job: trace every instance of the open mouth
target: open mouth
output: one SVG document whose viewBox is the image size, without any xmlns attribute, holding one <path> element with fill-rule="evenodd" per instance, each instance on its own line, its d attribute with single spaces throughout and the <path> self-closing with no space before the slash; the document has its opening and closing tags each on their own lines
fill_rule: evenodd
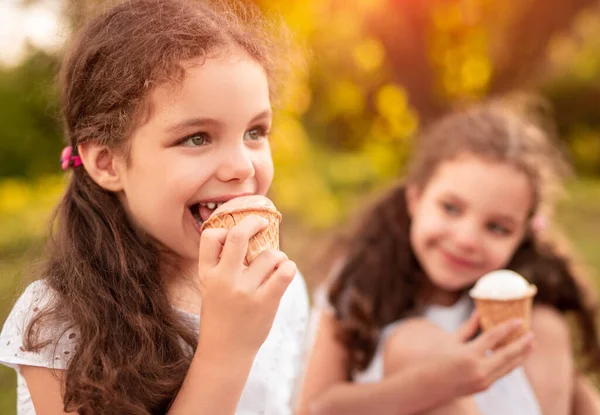
<svg viewBox="0 0 600 415">
<path fill-rule="evenodd" d="M 448 261 L 454 265 L 462 267 L 471 268 L 476 267 L 477 263 L 474 261 L 460 257 L 448 251 L 442 251 L 443 254 L 447 261 Z"/>
<path fill-rule="evenodd" d="M 210 216 L 214 211 L 225 202 L 218 202 L 220 203 L 214 202 L 202 202 L 194 204 L 189 207 L 192 216 L 198 225 L 201 226 Z"/>
</svg>

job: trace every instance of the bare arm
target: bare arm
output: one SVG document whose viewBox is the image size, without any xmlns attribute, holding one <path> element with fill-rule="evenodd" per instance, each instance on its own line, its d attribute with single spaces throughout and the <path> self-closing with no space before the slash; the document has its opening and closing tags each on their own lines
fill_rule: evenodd
<svg viewBox="0 0 600 415">
<path fill-rule="evenodd" d="M 570 415 L 574 388 L 574 379 L 575 371 L 569 329 L 566 322 L 559 312 L 544 306 L 535 306 L 532 315 L 532 329 L 536 337 L 536 348 L 524 365 L 526 373 L 535 393 L 543 414 L 548 415 Z M 552 376 L 548 376 L 548 363 L 552 361 Z"/>
<path fill-rule="evenodd" d="M 52 370 L 48 368 L 20 365 L 21 373 L 25 380 L 31 396 L 35 411 L 37 415 L 65 415 L 63 401 L 63 396 L 61 390 L 62 381 L 64 374 L 64 370 Z M 72 412 L 68 414 L 76 414 Z"/>
<path fill-rule="evenodd" d="M 309 359 L 302 394 L 299 415 L 322 415 L 343 413 L 347 415 L 412 413 L 435 405 L 451 398 L 447 385 L 448 381 L 440 377 L 438 363 L 415 367 L 388 378 L 384 381 L 371 384 L 360 384 L 348 382 L 346 378 L 347 356 L 345 350 L 335 337 L 336 321 L 329 313 L 322 312 L 320 317 L 313 349 Z M 424 387 L 427 391 L 427 395 L 422 397 Z"/>
<path fill-rule="evenodd" d="M 199 348 L 195 356 L 185 381 L 179 393 L 178 398 L 169 413 L 175 414 L 188 412 L 184 402 L 193 402 L 193 410 L 189 413 L 193 413 L 201 405 L 203 409 L 202 414 L 217 414 L 234 413 L 253 360 L 253 356 L 245 356 L 237 352 L 227 353 L 223 350 L 203 350 Z M 61 387 L 65 371 L 31 366 L 21 366 L 21 372 L 27 384 L 35 410 L 37 415 L 65 415 Z M 74 411 L 67 414 L 75 414 Z"/>
<path fill-rule="evenodd" d="M 350 415 L 380 414 L 403 415 L 415 414 L 425 410 L 433 408 L 452 399 L 455 392 L 448 388 L 448 379 L 440 377 L 440 368 L 436 361 L 424 364 L 416 365 L 385 379 L 381 382 L 368 384 L 342 383 L 334 385 L 319 397 L 311 415 L 324 415 L 344 413 Z"/>
<path fill-rule="evenodd" d="M 234 414 L 251 368 L 254 356 L 243 352 L 233 350 L 229 352 L 223 349 L 219 350 L 209 347 L 200 348 L 199 346 L 181 388 L 168 413 L 173 415 L 199 413 L 210 415 Z"/>
<path fill-rule="evenodd" d="M 505 325 L 489 332 L 464 347 L 454 355 L 433 356 L 431 360 L 413 365 L 375 384 L 360 384 L 350 383 L 345 380 L 346 354 L 335 338 L 336 326 L 335 320 L 330 314 L 322 313 L 313 350 L 310 356 L 301 396 L 300 415 L 333 415 L 343 413 L 349 415 L 376 414 L 413 414 L 436 407 L 455 398 L 471 394 L 487 388 L 492 382 L 520 363 L 530 345 L 530 340 L 524 338 L 504 348 L 490 357 L 486 357 L 486 351 L 510 333 L 515 326 Z"/>
<path fill-rule="evenodd" d="M 573 402 L 573 415 L 596 415 L 600 414 L 600 396 L 597 390 L 585 376 L 578 374 L 575 381 L 575 386 Z"/>
<path fill-rule="evenodd" d="M 299 398 L 299 406 L 298 415 L 306 415 L 313 414 L 312 406 L 316 404 L 324 392 L 337 385 L 343 385 L 346 381 L 346 375 L 347 359 L 345 350 L 342 346 L 335 338 L 335 330 L 336 324 L 334 318 L 328 313 L 320 311 L 316 311 L 316 331 L 315 338 L 309 356 Z"/>
</svg>

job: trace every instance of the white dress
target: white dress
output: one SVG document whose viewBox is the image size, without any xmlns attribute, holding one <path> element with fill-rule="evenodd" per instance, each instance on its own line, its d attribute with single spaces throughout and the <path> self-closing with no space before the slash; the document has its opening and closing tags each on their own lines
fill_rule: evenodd
<svg viewBox="0 0 600 415">
<path fill-rule="evenodd" d="M 474 395 L 475 402 L 481 415 L 542 415 L 537 399 L 522 367 L 518 367 L 508 374 L 499 379 L 486 390 Z M 468 318 L 473 310 L 473 305 L 469 297 L 465 296 L 451 307 L 431 306 L 424 311 L 424 317 L 428 319 L 448 332 L 455 332 Z M 371 383 L 380 382 L 383 378 L 383 359 L 382 350 L 387 337 L 403 321 L 398 321 L 388 325 L 384 329 L 374 357 L 367 369 L 355 376 L 355 381 L 359 383 Z M 319 311 L 331 312 L 331 306 L 327 302 L 324 290 L 320 289 L 315 293 L 315 302 L 316 306 L 311 323 L 311 338 L 314 334 Z"/>
<path fill-rule="evenodd" d="M 291 415 L 293 402 L 302 365 L 303 351 L 309 309 L 307 291 L 303 277 L 298 273 L 288 288 L 282 299 L 270 333 L 258 352 L 254 361 L 236 411 L 236 415 Z M 17 301 L 4 324 L 0 337 L 0 363 L 16 369 L 17 375 L 17 415 L 36 415 L 26 383 L 19 370 L 19 365 L 27 365 L 59 369 L 67 369 L 70 358 L 77 343 L 77 333 L 72 331 L 63 332 L 62 328 L 53 328 L 51 332 L 60 337 L 55 346 L 48 346 L 38 353 L 26 352 L 23 347 L 23 333 L 32 316 L 44 307 L 51 298 L 50 290 L 42 279 L 29 285 Z M 199 328 L 200 316 L 180 311 L 197 322 Z"/>
</svg>

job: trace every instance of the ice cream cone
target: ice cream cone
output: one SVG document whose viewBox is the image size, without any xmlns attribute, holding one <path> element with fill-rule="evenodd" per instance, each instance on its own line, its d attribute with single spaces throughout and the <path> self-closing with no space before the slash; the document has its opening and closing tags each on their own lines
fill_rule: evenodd
<svg viewBox="0 0 600 415">
<path fill-rule="evenodd" d="M 202 224 L 202 230 L 209 228 L 221 228 L 230 229 L 238 223 L 245 217 L 252 214 L 260 216 L 266 219 L 269 224 L 267 228 L 253 236 L 250 240 L 245 260 L 246 265 L 250 264 L 262 251 L 270 249 L 279 249 L 279 226 L 282 216 L 276 209 L 272 202 L 267 198 L 263 196 L 250 196 L 234 199 L 225 203 L 215 210 L 211 216 Z"/>
<path fill-rule="evenodd" d="M 530 285 L 527 293 L 523 296 L 517 298 L 499 299 L 473 297 L 477 311 L 479 315 L 481 327 L 486 330 L 513 319 L 522 319 L 522 326 L 517 329 L 496 346 L 501 347 L 510 343 L 529 331 L 531 322 L 531 314 L 533 298 L 537 292 L 536 285 Z"/>
</svg>

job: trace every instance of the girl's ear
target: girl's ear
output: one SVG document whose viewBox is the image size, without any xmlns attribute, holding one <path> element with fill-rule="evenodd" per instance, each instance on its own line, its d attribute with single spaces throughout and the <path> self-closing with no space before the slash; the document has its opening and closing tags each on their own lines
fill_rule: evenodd
<svg viewBox="0 0 600 415">
<path fill-rule="evenodd" d="M 78 145 L 78 152 L 82 160 L 84 168 L 93 180 L 101 187 L 107 190 L 115 192 L 121 191 L 123 187 L 117 164 L 119 159 L 112 150 L 105 146 L 97 143 L 89 142 Z"/>
<path fill-rule="evenodd" d="M 421 195 L 421 191 L 416 185 L 412 184 L 408 184 L 406 190 L 406 200 L 409 216 L 412 218 L 419 202 Z"/>
</svg>

